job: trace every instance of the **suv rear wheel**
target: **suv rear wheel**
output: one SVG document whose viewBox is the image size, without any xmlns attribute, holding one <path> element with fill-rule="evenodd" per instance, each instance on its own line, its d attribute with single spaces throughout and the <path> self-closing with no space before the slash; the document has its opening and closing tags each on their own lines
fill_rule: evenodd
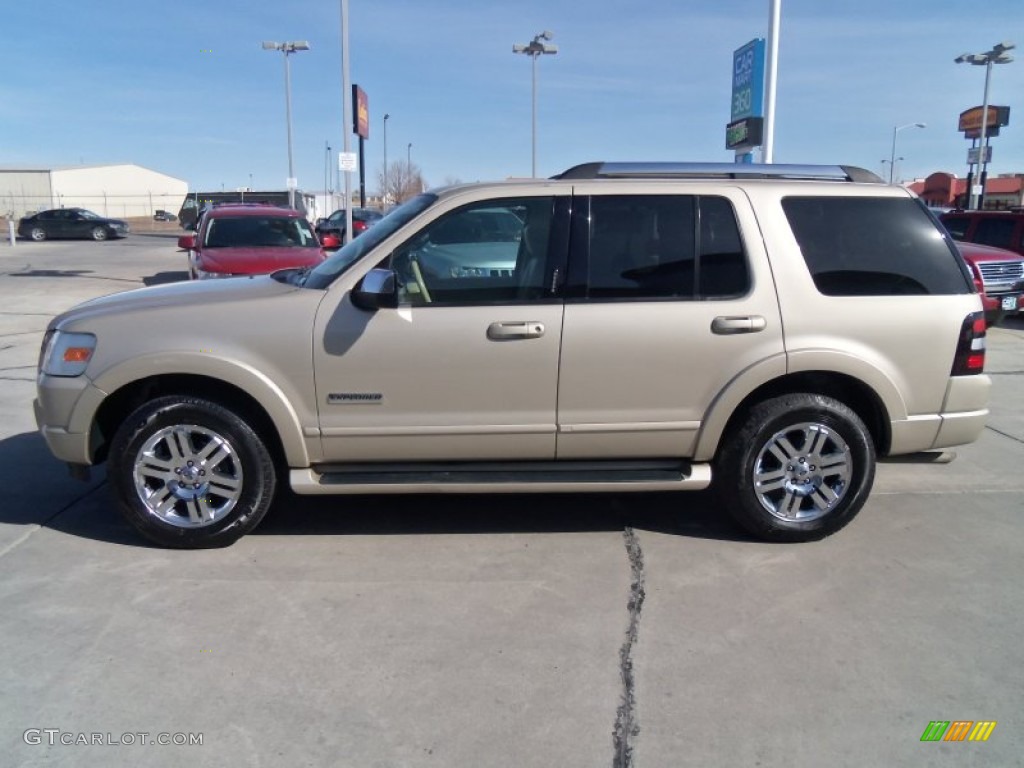
<svg viewBox="0 0 1024 768">
<path fill-rule="evenodd" d="M 273 498 L 276 479 L 273 462 L 262 440 L 246 422 L 224 407 L 204 399 L 168 395 L 141 406 L 122 424 L 111 445 L 107 472 L 123 515 L 142 535 L 161 546 L 179 548 L 204 548 L 226 546 L 255 528 L 265 515 Z"/>
<path fill-rule="evenodd" d="M 718 493 L 727 508 L 741 526 L 759 538 L 780 541 L 808 541 L 823 538 L 841 529 L 854 518 L 868 497 L 875 474 L 875 449 L 867 428 L 854 411 L 835 399 L 821 395 L 800 393 L 769 399 L 753 407 L 720 452 L 716 468 Z"/>
</svg>

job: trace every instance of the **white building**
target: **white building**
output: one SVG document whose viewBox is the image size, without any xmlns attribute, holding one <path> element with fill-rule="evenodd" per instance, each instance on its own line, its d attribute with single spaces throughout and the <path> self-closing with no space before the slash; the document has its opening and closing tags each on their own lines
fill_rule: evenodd
<svg viewBox="0 0 1024 768">
<path fill-rule="evenodd" d="M 141 217 L 151 218 L 155 210 L 163 209 L 176 214 L 188 191 L 188 182 L 133 164 L 110 164 L 47 167 L 0 166 L 0 213 L 16 218 L 41 210 L 77 207 L 86 208 L 100 215 L 116 218 Z"/>
</svg>

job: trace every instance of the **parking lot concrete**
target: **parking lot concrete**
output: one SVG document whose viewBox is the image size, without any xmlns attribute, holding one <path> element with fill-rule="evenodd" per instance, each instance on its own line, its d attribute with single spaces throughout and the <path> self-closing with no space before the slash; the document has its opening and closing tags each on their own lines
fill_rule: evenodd
<svg viewBox="0 0 1024 768">
<path fill-rule="evenodd" d="M 959 448 L 952 463 L 887 462 L 880 466 L 874 494 L 854 524 L 813 545 L 773 545 L 752 541 L 737 530 L 707 494 L 311 499 L 284 494 L 259 530 L 227 550 L 180 552 L 149 547 L 116 514 L 101 469 L 87 485 L 70 479 L 36 434 L 31 409 L 39 341 L 50 316 L 87 297 L 185 278 L 183 257 L 170 238 L 133 236 L 123 241 L 0 245 L 0 462 L 7 480 L 0 505 L 0 690 L 0 766 L 1011 766 L 1024 764 L 1024 681 L 1019 644 L 1024 624 L 1024 322 L 1015 319 L 989 331 L 988 369 L 995 383 L 990 426 L 977 444 Z M 922 733 L 932 721 L 997 721 L 988 742 L 921 742 Z M 161 735 L 201 734 L 202 744 L 149 744 Z"/>
</svg>

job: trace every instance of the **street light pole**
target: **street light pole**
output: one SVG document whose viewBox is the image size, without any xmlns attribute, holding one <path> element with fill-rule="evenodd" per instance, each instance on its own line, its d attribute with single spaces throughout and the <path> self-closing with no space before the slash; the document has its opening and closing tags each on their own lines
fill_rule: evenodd
<svg viewBox="0 0 1024 768">
<path fill-rule="evenodd" d="M 921 123 L 912 123 L 899 126 L 894 126 L 892 138 L 892 144 L 891 148 L 889 182 L 890 184 L 894 183 L 894 171 L 896 156 L 896 148 L 897 136 L 899 132 L 907 128 L 915 127 L 920 128 L 925 128 L 927 124 Z"/>
<path fill-rule="evenodd" d="M 531 71 L 531 99 L 532 103 L 531 122 L 531 136 L 532 152 L 531 177 L 536 177 L 537 119 L 537 72 L 536 65 L 538 56 L 546 54 L 557 54 L 558 46 L 541 41 L 551 40 L 554 36 L 551 31 L 545 30 L 534 37 L 529 44 L 513 44 L 513 52 L 530 56 L 532 60 Z"/>
<path fill-rule="evenodd" d="M 987 173 L 988 135 L 988 114 L 990 78 L 993 64 L 1001 64 L 1013 62 L 1013 57 L 1005 53 L 1015 48 L 1013 42 L 1002 42 L 997 44 L 989 51 L 979 54 L 963 54 L 955 59 L 955 63 L 968 63 L 974 65 L 984 65 L 986 69 L 982 113 L 981 136 L 981 146 L 979 151 L 978 162 L 980 176 L 978 185 L 971 185 L 968 209 L 975 209 L 983 207 L 984 189 Z M 980 194 L 975 193 L 976 188 L 980 188 Z"/>
<path fill-rule="evenodd" d="M 262 44 L 263 50 L 273 50 L 282 51 L 284 55 L 286 96 L 286 115 L 288 162 L 288 185 L 289 205 L 293 210 L 295 207 L 295 180 L 293 163 L 292 142 L 291 103 L 290 70 L 289 55 L 298 51 L 310 50 L 309 42 L 303 41 L 291 41 L 279 43 L 265 40 Z"/>
<path fill-rule="evenodd" d="M 351 97 L 349 42 L 348 32 L 349 26 L 349 12 L 348 0 L 341 0 L 342 76 L 343 102 L 343 144 L 346 157 L 350 156 L 350 134 L 352 125 L 350 118 L 352 106 Z M 351 171 L 344 170 L 344 181 L 345 197 L 344 204 L 346 225 L 344 237 L 345 244 L 352 241 L 351 179 Z"/>
<path fill-rule="evenodd" d="M 384 175 L 383 204 L 386 211 L 387 210 L 389 190 L 389 173 L 387 155 L 387 122 L 390 117 L 390 113 L 385 113 L 383 117 L 383 144 L 384 166 Z"/>
<path fill-rule="evenodd" d="M 330 210 L 332 207 L 333 200 L 328 198 L 329 193 L 330 173 L 330 166 L 331 148 L 328 141 L 325 141 L 325 165 L 324 188 L 324 193 L 326 214 L 330 216 Z"/>
</svg>

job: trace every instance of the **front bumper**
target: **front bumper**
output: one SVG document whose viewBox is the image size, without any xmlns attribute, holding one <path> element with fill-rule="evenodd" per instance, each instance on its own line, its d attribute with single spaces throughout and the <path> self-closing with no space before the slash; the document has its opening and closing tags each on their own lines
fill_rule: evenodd
<svg viewBox="0 0 1024 768">
<path fill-rule="evenodd" d="M 74 378 L 48 376 L 42 373 L 37 380 L 37 397 L 34 401 L 33 407 L 36 423 L 50 451 L 56 458 L 72 464 L 92 465 L 94 452 L 93 427 L 95 415 L 106 394 L 83 376 Z"/>
</svg>

